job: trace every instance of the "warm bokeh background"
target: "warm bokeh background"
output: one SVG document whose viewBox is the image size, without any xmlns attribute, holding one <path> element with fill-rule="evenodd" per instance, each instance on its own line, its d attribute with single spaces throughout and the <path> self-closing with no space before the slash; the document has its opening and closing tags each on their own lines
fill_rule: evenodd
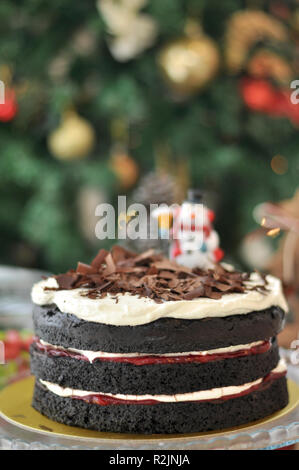
<svg viewBox="0 0 299 470">
<path fill-rule="evenodd" d="M 270 256 L 273 246 L 258 237 L 248 238 L 248 233 L 258 226 L 252 215 L 255 206 L 265 201 L 279 201 L 292 197 L 298 184 L 299 106 L 290 103 L 290 82 L 298 77 L 299 4 L 294 0 L 284 1 L 200 0 L 88 0 L 82 1 L 0 0 L 0 78 L 6 83 L 6 105 L 0 105 L 0 263 L 59 271 L 74 265 L 78 259 L 89 261 L 102 243 L 94 237 L 94 206 L 101 202 L 116 202 L 117 194 L 128 194 L 132 200 L 145 191 L 144 200 L 167 200 L 172 181 L 175 187 L 174 199 L 179 200 L 190 185 L 206 189 L 208 203 L 216 212 L 216 227 L 221 234 L 222 246 L 234 261 L 248 265 L 252 259 Z M 164 172 L 171 178 L 165 188 L 156 178 Z M 157 173 L 146 183 L 142 178 L 152 171 Z"/>
</svg>

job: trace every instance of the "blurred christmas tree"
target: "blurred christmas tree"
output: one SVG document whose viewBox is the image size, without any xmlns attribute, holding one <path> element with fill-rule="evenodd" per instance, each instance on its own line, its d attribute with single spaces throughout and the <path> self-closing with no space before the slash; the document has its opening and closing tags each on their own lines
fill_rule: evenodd
<svg viewBox="0 0 299 470">
<path fill-rule="evenodd" d="M 290 81 L 298 76 L 299 7 L 296 1 L 269 0 L 262 2 L 247 2 L 236 0 L 87 0 L 83 2 L 30 0 L 21 3 L 16 0 L 1 0 L 0 8 L 1 49 L 0 54 L 0 78 L 6 84 L 6 103 L 0 106 L 0 198 L 1 262 L 40 266 L 57 271 L 74 264 L 77 259 L 88 260 L 100 243 L 93 239 L 92 224 L 95 204 L 115 200 L 116 196 L 131 191 L 141 177 L 154 169 L 157 149 L 167 144 L 173 164 L 169 171 L 179 184 L 188 175 L 190 186 L 203 188 L 214 194 L 217 224 L 225 251 L 236 254 L 241 239 L 254 225 L 252 210 L 260 201 L 282 199 L 292 196 L 298 180 L 299 108 L 290 103 Z M 287 163 L 282 172 L 275 167 L 272 159 L 281 154 Z"/>
</svg>

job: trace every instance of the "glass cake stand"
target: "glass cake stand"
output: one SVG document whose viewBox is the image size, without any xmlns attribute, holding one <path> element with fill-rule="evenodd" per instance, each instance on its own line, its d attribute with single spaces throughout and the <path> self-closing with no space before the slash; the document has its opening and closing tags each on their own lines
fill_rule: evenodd
<svg viewBox="0 0 299 470">
<path fill-rule="evenodd" d="M 10 385 L 0 392 L 0 449 L 30 449 L 43 450 L 57 449 L 138 450 L 216 450 L 227 449 L 231 450 L 240 449 L 246 450 L 261 449 L 275 449 L 291 445 L 299 441 L 299 386 L 289 380 L 288 384 L 290 396 L 290 402 L 287 407 L 265 419 L 247 425 L 234 428 L 224 431 L 205 433 L 177 435 L 157 435 L 147 436 L 98 432 L 64 425 L 54 422 L 40 414 L 31 407 L 34 378 L 29 377 Z"/>
</svg>

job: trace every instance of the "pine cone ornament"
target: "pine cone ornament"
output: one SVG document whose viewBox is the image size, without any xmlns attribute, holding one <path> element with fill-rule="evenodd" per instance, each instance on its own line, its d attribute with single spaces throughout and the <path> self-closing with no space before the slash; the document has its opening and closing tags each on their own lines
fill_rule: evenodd
<svg viewBox="0 0 299 470">
<path fill-rule="evenodd" d="M 142 178 L 139 185 L 133 193 L 132 198 L 132 202 L 142 204 L 146 206 L 148 210 L 147 221 L 147 238 L 132 240 L 131 237 L 132 227 L 128 222 L 127 229 L 127 239 L 125 244 L 126 248 L 140 252 L 150 249 L 154 249 L 168 255 L 169 241 L 155 238 L 154 235 L 153 225 L 150 224 L 151 220 L 150 211 L 150 204 L 165 204 L 170 205 L 174 203 L 176 199 L 176 184 L 173 178 L 169 175 L 165 173 L 154 172 L 148 174 Z"/>
<path fill-rule="evenodd" d="M 164 203 L 169 205 L 175 202 L 176 198 L 176 185 L 174 179 L 166 173 L 151 172 L 142 178 L 139 185 L 133 193 L 133 198 L 134 202 L 140 203 L 145 205 L 149 207 L 151 203 L 152 204 L 160 204 Z"/>
</svg>

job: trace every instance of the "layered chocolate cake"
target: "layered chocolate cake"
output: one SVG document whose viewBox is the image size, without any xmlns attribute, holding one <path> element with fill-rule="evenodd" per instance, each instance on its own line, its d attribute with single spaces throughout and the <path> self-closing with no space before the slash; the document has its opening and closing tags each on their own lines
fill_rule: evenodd
<svg viewBox="0 0 299 470">
<path fill-rule="evenodd" d="M 137 255 L 115 245 L 111 252 L 101 250 L 90 265 L 78 263 L 77 269 L 42 280 L 33 287 L 35 340 L 31 348 L 31 368 L 36 378 L 33 407 L 51 419 L 65 424 L 103 431 L 138 433 L 186 433 L 216 430 L 243 424 L 268 416 L 286 406 L 288 399 L 285 364 L 280 360 L 276 336 L 281 329 L 287 307 L 279 280 L 271 276 L 237 272 L 221 264 L 210 270 L 190 269 L 176 264 L 151 251 Z"/>
</svg>

